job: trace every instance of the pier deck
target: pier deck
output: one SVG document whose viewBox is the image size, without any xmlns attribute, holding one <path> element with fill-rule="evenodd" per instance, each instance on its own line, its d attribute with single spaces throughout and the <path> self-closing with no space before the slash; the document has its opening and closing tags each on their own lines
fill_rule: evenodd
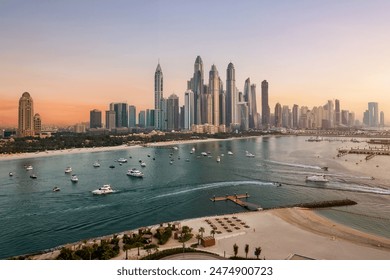
<svg viewBox="0 0 390 280">
<path fill-rule="evenodd" d="M 209 199 L 214 202 L 221 201 L 231 201 L 236 204 L 249 210 L 255 211 L 263 209 L 258 205 L 242 201 L 241 199 L 248 198 L 249 198 L 249 196 L 246 192 L 246 194 L 240 194 L 228 195 L 221 197 L 217 197 L 215 196 L 212 198 Z"/>
</svg>

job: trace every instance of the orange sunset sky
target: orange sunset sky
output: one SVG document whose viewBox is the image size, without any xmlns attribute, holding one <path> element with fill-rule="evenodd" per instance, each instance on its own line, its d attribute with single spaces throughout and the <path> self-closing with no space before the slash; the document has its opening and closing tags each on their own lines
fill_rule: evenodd
<svg viewBox="0 0 390 280">
<path fill-rule="evenodd" d="M 272 112 L 277 101 L 283 105 L 316 106 L 324 105 L 329 99 L 339 99 L 342 110 L 354 111 L 360 121 L 368 102 L 378 102 L 380 111 L 385 111 L 385 122 L 390 111 L 390 37 L 388 36 L 390 1 L 333 0 L 271 1 L 124 1 L 120 0 L 106 1 L 22 1 L 0 1 L 0 127 L 17 127 L 18 101 L 24 91 L 29 91 L 34 101 L 34 110 L 41 115 L 43 124 L 69 125 L 89 121 L 89 111 L 93 109 L 107 110 L 110 102 L 126 102 L 137 107 L 137 111 L 154 107 L 154 72 L 159 60 L 164 74 L 164 98 L 175 92 L 179 97 L 181 106 L 188 79 L 193 75 L 193 67 L 196 56 L 200 55 L 204 64 L 205 84 L 212 64 L 216 65 L 222 80 L 226 85 L 226 69 L 229 62 L 234 64 L 236 72 L 236 85 L 242 92 L 245 79 L 250 77 L 252 83 L 257 84 L 257 103 L 259 112 L 261 107 L 261 80 L 269 81 L 269 104 Z"/>
</svg>

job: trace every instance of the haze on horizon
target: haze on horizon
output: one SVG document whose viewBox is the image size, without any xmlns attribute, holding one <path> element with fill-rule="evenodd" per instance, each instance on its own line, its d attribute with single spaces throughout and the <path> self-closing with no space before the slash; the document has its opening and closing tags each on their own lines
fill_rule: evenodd
<svg viewBox="0 0 390 280">
<path fill-rule="evenodd" d="M 195 57 L 200 54 L 204 64 L 204 75 L 206 84 L 211 65 L 215 63 L 225 87 L 227 64 L 232 61 L 236 70 L 236 86 L 243 91 L 245 78 L 250 77 L 252 83 L 257 84 L 258 108 L 261 108 L 261 80 L 269 81 L 269 100 L 272 113 L 276 102 L 292 107 L 293 103 L 310 107 L 323 105 L 330 99 L 340 99 L 341 109 L 353 110 L 360 121 L 369 101 L 378 102 L 380 111 L 390 114 L 390 39 L 388 35 L 390 1 L 382 0 L 365 1 L 361 0 L 241 1 L 170 1 L 154 0 L 150 1 L 102 0 L 68 1 L 6 0 L 0 2 L 0 126 L 17 126 L 18 101 L 24 91 L 29 91 L 34 101 L 34 110 L 41 115 L 43 124 L 56 124 L 65 125 L 89 120 L 89 111 L 93 109 L 107 110 L 109 103 L 125 101 L 141 110 L 154 107 L 154 72 L 159 60 L 164 74 L 164 98 L 173 93 L 178 95 L 182 105 L 188 79 L 192 76 Z"/>
</svg>

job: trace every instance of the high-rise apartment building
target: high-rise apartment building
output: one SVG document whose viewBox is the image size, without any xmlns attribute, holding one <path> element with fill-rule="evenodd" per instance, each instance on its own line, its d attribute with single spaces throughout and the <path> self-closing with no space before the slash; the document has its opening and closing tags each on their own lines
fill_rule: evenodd
<svg viewBox="0 0 390 280">
<path fill-rule="evenodd" d="M 184 129 L 189 131 L 190 130 L 192 129 L 192 125 L 194 124 L 194 100 L 193 96 L 194 94 L 192 90 L 188 90 L 185 92 L 184 119 Z"/>
<path fill-rule="evenodd" d="M 264 80 L 261 85 L 262 91 L 262 125 L 263 129 L 268 129 L 270 122 L 270 113 L 268 99 L 268 82 L 265 80 Z"/>
<path fill-rule="evenodd" d="M 115 111 L 115 128 L 120 128 L 129 127 L 128 112 L 128 104 L 126 103 L 111 103 L 110 106 L 110 111 Z"/>
<path fill-rule="evenodd" d="M 232 124 L 236 124 L 237 122 L 237 103 L 238 103 L 236 91 L 235 78 L 235 69 L 233 64 L 229 63 L 227 68 L 226 85 L 226 125 L 229 126 Z"/>
<path fill-rule="evenodd" d="M 137 123 L 136 116 L 136 107 L 132 105 L 130 105 L 129 108 L 129 127 L 131 128 L 135 128 Z"/>
<path fill-rule="evenodd" d="M 102 126 L 102 114 L 100 110 L 95 109 L 90 111 L 90 128 L 101 128 Z"/>
<path fill-rule="evenodd" d="M 340 103 L 340 102 L 337 98 L 335 101 L 335 126 L 338 127 L 340 125 L 341 121 Z"/>
<path fill-rule="evenodd" d="M 116 128 L 116 114 L 114 110 L 107 110 L 105 113 L 105 125 L 106 129 L 111 130 Z"/>
<path fill-rule="evenodd" d="M 380 113 L 380 126 L 383 127 L 384 127 L 385 123 L 384 118 L 384 113 L 382 110 Z"/>
<path fill-rule="evenodd" d="M 179 98 L 177 95 L 173 94 L 168 97 L 167 104 L 167 130 L 170 131 L 175 130 L 175 131 L 179 129 Z"/>
<path fill-rule="evenodd" d="M 255 84 L 251 84 L 251 89 L 250 93 L 251 97 L 251 106 L 250 110 L 251 114 L 250 119 L 250 128 L 258 129 L 258 118 L 257 103 L 256 90 L 256 86 Z"/>
<path fill-rule="evenodd" d="M 34 116 L 34 132 L 36 133 L 40 133 L 42 130 L 42 124 L 41 117 L 37 112 Z"/>
<path fill-rule="evenodd" d="M 296 104 L 293 105 L 292 114 L 292 124 L 294 129 L 298 129 L 299 127 L 299 106 Z"/>
<path fill-rule="evenodd" d="M 204 75 L 203 64 L 202 60 L 200 56 L 197 56 L 197 57 L 194 64 L 194 73 L 188 84 L 188 89 L 192 90 L 194 94 L 194 123 L 197 124 L 201 124 L 202 122 L 202 101 L 204 86 Z"/>
<path fill-rule="evenodd" d="M 144 110 L 142 110 L 139 112 L 138 121 L 139 119 L 138 126 L 142 128 L 146 127 L 146 114 Z"/>
<path fill-rule="evenodd" d="M 155 100 L 154 98 L 155 108 L 155 128 L 159 130 L 162 130 L 163 126 L 162 114 L 162 110 L 163 88 L 163 73 L 160 65 L 159 62 L 155 72 L 154 89 L 154 94 Z"/>
<path fill-rule="evenodd" d="M 17 133 L 18 137 L 34 136 L 35 132 L 34 131 L 34 113 L 33 100 L 29 93 L 28 92 L 24 92 L 19 100 L 18 117 L 18 129 Z"/>
<path fill-rule="evenodd" d="M 282 107 L 280 103 L 277 103 L 275 106 L 274 114 L 275 120 L 275 127 L 281 127 L 282 125 Z"/>
<path fill-rule="evenodd" d="M 219 98 L 220 100 L 219 94 L 220 90 L 220 86 L 219 82 L 220 80 L 216 66 L 213 64 L 209 73 L 209 94 L 211 95 L 212 99 L 212 115 L 211 119 L 213 124 L 217 126 L 219 126 L 220 122 L 219 109 Z"/>
<path fill-rule="evenodd" d="M 378 127 L 379 122 L 379 118 L 378 103 L 376 102 L 369 102 L 368 105 L 368 126 L 371 127 Z"/>
</svg>

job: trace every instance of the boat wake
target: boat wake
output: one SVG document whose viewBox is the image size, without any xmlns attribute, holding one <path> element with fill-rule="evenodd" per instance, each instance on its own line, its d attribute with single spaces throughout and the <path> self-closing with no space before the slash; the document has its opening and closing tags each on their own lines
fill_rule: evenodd
<svg viewBox="0 0 390 280">
<path fill-rule="evenodd" d="M 158 198 L 171 196 L 178 195 L 190 192 L 193 192 L 201 190 L 218 188 L 227 187 L 246 185 L 270 186 L 275 186 L 275 184 L 271 182 L 253 181 L 231 181 L 227 182 L 219 182 L 206 184 L 202 184 L 196 187 L 189 187 L 183 190 L 178 191 L 170 193 L 162 194 L 155 197 L 153 198 Z"/>
<path fill-rule="evenodd" d="M 274 164 L 287 166 L 294 167 L 304 168 L 311 169 L 321 170 L 322 168 L 319 166 L 308 165 L 302 164 L 297 164 L 284 162 L 280 162 L 271 160 L 265 160 L 265 162 L 272 163 Z"/>
</svg>

